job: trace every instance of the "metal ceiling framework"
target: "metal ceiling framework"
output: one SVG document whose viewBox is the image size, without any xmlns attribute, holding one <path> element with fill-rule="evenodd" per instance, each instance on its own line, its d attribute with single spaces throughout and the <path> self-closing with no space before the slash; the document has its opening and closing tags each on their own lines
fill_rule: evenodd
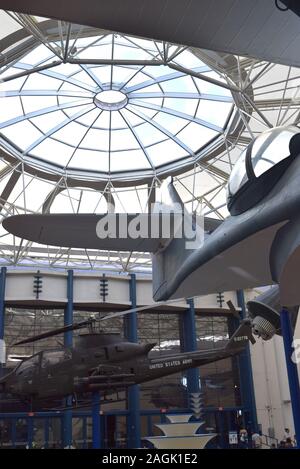
<svg viewBox="0 0 300 469">
<path fill-rule="evenodd" d="M 75 48 L 81 38 L 94 38 L 95 45 L 100 38 L 113 37 L 116 44 L 129 40 L 127 36 L 53 20 L 46 20 L 22 14 L 9 13 L 9 19 L 19 25 L 15 32 L 0 40 L 0 86 L 5 85 L 6 96 L 27 96 L 24 89 L 9 88 L 10 83 L 32 76 L 50 76 L 58 80 L 62 77 L 54 69 L 62 65 L 77 66 L 93 80 L 97 80 L 93 72 L 95 66 L 126 67 L 138 74 L 147 67 L 168 67 L 168 73 L 157 77 L 149 76 L 146 84 L 142 81 L 131 88 L 126 95 L 132 110 L 140 119 L 141 112 L 145 121 L 177 144 L 183 145 L 176 134 L 163 128 L 153 118 L 161 112 L 191 122 L 199 124 L 217 132 L 217 136 L 209 141 L 197 151 L 192 151 L 185 145 L 186 156 L 156 166 L 149 156 L 147 147 L 142 141 L 135 128 L 125 115 L 124 124 L 129 130 L 149 163 L 149 169 L 102 173 L 55 166 L 49 161 L 39 161 L 29 157 L 30 150 L 23 152 L 6 139 L 1 138 L 0 197 L 1 218 L 14 214 L 50 212 L 95 213 L 106 211 L 108 202 L 112 202 L 116 211 L 144 212 L 148 210 L 149 202 L 154 201 L 155 191 L 167 173 L 173 173 L 175 180 L 175 185 L 188 210 L 221 219 L 227 217 L 225 187 L 233 166 L 244 147 L 260 132 L 277 125 L 298 124 L 300 119 L 299 106 L 300 72 L 295 68 L 254 59 L 216 53 L 153 40 L 157 53 L 145 60 L 114 58 L 78 57 L 80 49 Z M 0 238 L 0 253 L 2 264 L 35 267 L 111 270 L 122 272 L 134 271 L 151 272 L 151 256 L 146 253 L 124 253 L 48 247 L 18 239 L 8 234 L 1 227 Z M 196 110 L 192 116 L 165 105 L 165 99 L 183 99 L 205 100 L 209 103 L 222 101 L 232 103 L 232 108 L 224 126 L 216 128 L 215 124 L 203 119 L 197 122 Z M 224 94 L 218 96 L 198 91 L 167 91 L 161 88 L 157 91 L 142 89 L 152 85 L 160 86 L 159 79 L 167 81 L 189 75 L 192 84 L 202 79 L 206 84 L 224 89 Z M 21 59 L 40 45 L 48 49 L 50 58 L 34 67 L 25 66 Z M 204 64 L 202 70 L 186 67 L 175 60 L 184 51 L 190 52 Z M 38 90 L 26 92 L 36 97 L 52 91 Z M 36 117 L 24 111 L 19 121 Z M 49 139 L 51 132 L 46 132 L 39 140 Z M 98 78 L 97 89 L 98 93 L 104 90 Z M 77 86 L 76 80 L 69 77 L 70 85 Z M 113 79 L 105 89 L 114 89 Z M 133 45 L 138 39 L 130 36 Z M 122 109 L 115 112 L 122 113 Z"/>
<path fill-rule="evenodd" d="M 119 35 L 83 27 L 62 25 L 54 27 L 53 21 L 42 21 L 40 34 L 36 33 L 24 15 L 9 15 L 18 20 L 38 42 L 43 30 L 44 38 L 39 41 L 49 48 L 50 56 L 43 51 L 40 58 L 33 60 L 28 48 L 21 59 L 9 64 L 5 61 L 2 80 L 5 85 L 1 87 L 0 97 L 6 98 L 2 106 L 13 104 L 13 98 L 20 98 L 19 113 L 10 118 L 2 120 L 0 127 L 3 148 L 10 154 L 16 150 L 17 143 L 9 144 L 19 131 L 18 124 L 26 122 L 33 124 L 37 137 L 19 151 L 18 158 L 24 163 L 44 171 L 73 178 L 102 181 L 111 180 L 128 184 L 128 180 L 145 180 L 191 166 L 203 157 L 208 148 L 218 151 L 223 145 L 222 134 L 237 124 L 232 115 L 233 99 L 229 91 L 238 90 L 236 86 L 215 73 L 211 67 L 203 62 L 200 51 L 178 46 Z M 37 150 L 45 143 L 53 142 L 62 143 L 62 137 L 58 135 L 75 123 L 81 123 L 74 130 L 84 131 L 76 146 L 67 141 L 63 150 L 56 150 L 67 155 L 59 155 L 61 161 L 55 162 L 53 157 L 45 161 L 43 150 L 36 154 Z M 91 143 L 86 141 L 94 129 L 104 141 L 102 130 L 107 131 L 107 148 L 96 148 L 103 153 L 101 158 L 92 157 L 100 166 L 88 168 L 87 160 L 91 162 Z M 98 96 L 106 92 L 124 93 L 125 103 L 116 109 L 104 109 Z M 136 167 L 129 167 L 129 160 L 122 169 L 122 160 L 112 158 L 122 150 L 130 152 L 130 160 L 133 160 L 133 152 L 140 151 L 134 162 Z M 114 135 L 125 128 L 131 136 L 131 142 L 124 148 L 114 142 Z M 44 132 L 37 119 L 46 115 L 57 116 L 58 122 Z M 207 118 L 201 110 L 205 102 L 211 107 L 214 103 L 218 106 L 216 114 Z M 38 76 L 39 80 L 49 80 L 54 89 L 46 89 L 43 83 L 34 88 L 30 80 Z M 28 112 L 28 99 L 36 99 L 51 101 L 52 105 L 31 106 Z M 194 145 L 189 145 L 182 134 L 192 127 L 194 123 Z M 82 165 L 82 158 L 78 157 L 80 151 L 84 151 L 84 168 L 78 168 L 78 163 Z M 195 63 L 189 68 L 181 66 L 188 60 Z M 157 135 L 149 142 L 149 131 Z M 109 121 L 109 125 L 102 122 L 106 116 Z M 168 146 L 163 150 L 161 144 L 168 142 Z M 221 102 L 228 107 L 222 109 Z M 205 130 L 208 135 L 200 136 Z M 170 122 L 165 125 L 166 117 Z M 84 43 L 78 44 L 84 37 Z M 63 72 L 67 68 L 71 73 Z M 116 168 L 112 168 L 114 159 Z M 113 120 L 118 122 L 113 126 Z"/>
</svg>

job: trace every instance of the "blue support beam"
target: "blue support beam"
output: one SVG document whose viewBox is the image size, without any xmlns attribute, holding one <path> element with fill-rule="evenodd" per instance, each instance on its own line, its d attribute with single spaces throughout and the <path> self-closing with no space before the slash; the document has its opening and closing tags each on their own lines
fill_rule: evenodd
<svg viewBox="0 0 300 469">
<path fill-rule="evenodd" d="M 291 359 L 294 353 L 293 342 L 293 332 L 290 315 L 289 311 L 283 308 L 280 313 L 281 327 L 284 345 L 286 363 L 289 385 L 293 417 L 296 437 L 297 444 L 297 448 L 300 449 L 300 400 L 299 379 L 298 375 L 297 364 Z"/>
<path fill-rule="evenodd" d="M 151 415 L 147 415 L 147 435 L 151 435 L 150 436 L 153 434 L 152 431 L 152 419 Z"/>
<path fill-rule="evenodd" d="M 73 322 L 73 270 L 68 270 L 67 283 L 67 302 L 64 313 L 64 326 L 71 325 Z M 64 346 L 67 347 L 72 347 L 73 341 L 73 331 L 69 331 L 64 333 Z"/>
<path fill-rule="evenodd" d="M 131 448 L 140 448 L 141 442 L 140 413 L 140 398 L 139 385 L 133 385 L 128 388 L 128 410 L 127 425 L 128 447 Z M 132 342 L 138 342 L 137 323 L 137 313 L 134 311 L 126 316 L 125 320 L 125 334 L 127 339 Z M 131 305 L 133 309 L 137 307 L 136 300 L 136 278 L 135 274 L 131 274 L 129 285 L 129 290 Z"/>
<path fill-rule="evenodd" d="M 127 315 L 125 319 L 126 319 L 126 334 L 127 338 L 129 341 L 137 343 L 138 341 L 138 337 L 137 326 L 138 328 L 137 314 L 134 310 L 133 312 Z M 130 275 L 129 289 L 129 293 L 131 305 L 132 309 L 136 308 L 137 304 L 136 303 L 136 277 L 135 273 Z"/>
<path fill-rule="evenodd" d="M 49 435 L 50 426 L 50 422 L 49 418 L 45 418 L 44 425 L 44 449 L 48 449 L 49 445 L 49 439 L 50 433 Z"/>
<path fill-rule="evenodd" d="M 217 422 L 217 431 L 219 435 L 219 444 L 221 448 L 221 449 L 225 449 L 227 445 L 227 439 L 225 436 L 225 415 L 224 411 L 219 411 L 216 416 Z"/>
<path fill-rule="evenodd" d="M 88 446 L 87 441 L 87 417 L 83 417 L 82 420 L 82 440 L 83 442 L 82 447 L 83 449 L 87 449 Z"/>
<path fill-rule="evenodd" d="M 6 278 L 6 274 L 7 270 L 5 266 L 1 268 L 0 282 L 0 360 L 0 377 L 2 376 L 3 368 L 3 367 L 5 363 L 5 352 L 6 354 L 5 347 L 4 337 L 5 333 L 5 292 Z"/>
<path fill-rule="evenodd" d="M 27 445 L 28 449 L 32 449 L 33 448 L 34 430 L 34 420 L 32 416 L 29 416 L 27 420 Z"/>
<path fill-rule="evenodd" d="M 95 449 L 100 449 L 101 447 L 101 437 L 100 416 L 100 396 L 99 392 L 94 392 L 92 398 L 92 448 Z"/>
<path fill-rule="evenodd" d="M 63 422 L 63 447 L 66 448 L 71 447 L 72 443 L 72 396 L 68 396 L 65 400 L 65 406 L 71 408 L 64 411 Z M 67 283 L 67 302 L 64 313 L 64 326 L 71 325 L 73 322 L 73 270 L 68 270 Z M 73 331 L 69 331 L 64 333 L 64 347 L 72 347 L 73 341 Z"/>
<path fill-rule="evenodd" d="M 195 318 L 194 299 L 188 299 L 187 302 L 189 304 L 189 308 L 184 314 L 184 351 L 197 351 L 197 342 L 196 325 Z M 199 368 L 195 368 L 187 370 L 187 384 L 189 393 L 194 393 L 200 391 L 200 383 Z"/>
<path fill-rule="evenodd" d="M 187 300 L 189 306 L 187 310 L 183 313 L 182 318 L 182 331 L 183 335 L 182 339 L 182 347 L 184 352 L 191 352 L 197 350 L 197 340 L 196 327 L 195 314 L 194 301 L 192 298 Z M 193 368 L 186 371 L 187 384 L 187 388 L 189 399 L 189 406 L 194 413 L 194 409 L 193 407 L 201 402 L 201 396 L 200 396 L 201 388 L 199 370 L 199 368 Z M 198 394 L 199 397 L 194 396 L 194 406 L 193 404 L 191 399 L 193 394 Z M 201 413 L 199 410 L 199 414 Z"/>
<path fill-rule="evenodd" d="M 17 434 L 16 423 L 17 425 L 17 419 L 13 418 L 11 424 L 11 435 L 12 447 L 15 448 L 16 448 Z"/>
<path fill-rule="evenodd" d="M 247 345 L 246 349 L 239 355 L 238 360 L 239 365 L 240 385 L 241 397 L 242 405 L 245 411 L 246 419 L 245 424 L 250 428 L 252 432 L 258 432 L 258 427 L 255 396 L 253 378 L 250 350 L 249 345 Z M 246 308 L 243 290 L 238 290 L 236 294 L 237 294 L 237 300 L 238 306 L 242 309 L 240 314 L 242 320 L 246 315 Z"/>
</svg>

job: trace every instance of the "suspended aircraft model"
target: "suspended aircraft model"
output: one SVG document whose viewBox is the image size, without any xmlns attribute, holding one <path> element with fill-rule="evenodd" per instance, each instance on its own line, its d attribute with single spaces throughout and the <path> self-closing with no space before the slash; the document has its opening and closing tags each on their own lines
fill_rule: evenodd
<svg viewBox="0 0 300 469">
<path fill-rule="evenodd" d="M 178 236 L 177 225 L 173 223 L 169 236 L 152 237 L 148 236 L 123 237 L 108 232 L 106 237 L 99 237 L 99 225 L 107 215 L 83 214 L 65 214 L 19 215 L 6 218 L 3 222 L 4 229 L 18 237 L 44 244 L 61 246 L 130 251 L 153 252 L 153 297 L 156 301 L 197 296 L 216 292 L 258 287 L 264 285 L 279 284 L 280 304 L 287 306 L 300 305 L 300 291 L 298 283 L 300 260 L 300 132 L 297 126 L 276 127 L 261 134 L 249 144 L 235 165 L 229 179 L 227 191 L 227 204 L 230 216 L 223 221 L 204 218 L 204 236 L 200 244 L 192 248 L 180 226 L 182 236 Z M 167 178 L 162 185 L 160 194 L 149 217 L 154 214 L 162 216 L 180 208 L 183 218 L 187 213 L 174 186 L 171 178 Z M 203 226 L 194 226 L 191 217 L 186 217 L 196 238 Z M 130 214 L 126 220 L 128 231 L 137 214 Z"/>
<path fill-rule="evenodd" d="M 298 49 L 299 37 L 299 21 L 300 9 L 298 0 L 226 0 L 203 0 L 199 1 L 181 0 L 151 0 L 113 0 L 109 1 L 91 0 L 82 1 L 78 0 L 54 0 L 47 2 L 32 0 L 0 0 L 0 7 L 6 10 L 30 15 L 30 22 L 34 21 L 33 15 L 46 18 L 52 18 L 68 22 L 151 39 L 200 48 L 205 50 L 214 51 L 252 57 L 290 66 L 300 66 Z M 53 30 L 51 28 L 46 35 L 51 35 Z M 71 39 L 76 38 L 71 30 Z M 66 54 L 63 59 L 68 61 Z M 277 36 L 272 33 L 278 31 Z"/>
<path fill-rule="evenodd" d="M 64 327 L 20 341 L 16 345 L 22 345 L 70 331 L 88 327 L 90 331 L 74 337 L 75 343 L 73 347 L 62 347 L 56 350 L 39 352 L 26 359 L 0 379 L 0 392 L 16 397 L 32 404 L 38 400 L 58 398 L 71 395 L 101 391 L 101 397 L 105 400 L 107 395 L 121 391 L 132 385 L 146 382 L 194 367 L 231 357 L 243 351 L 249 340 L 255 342 L 251 330 L 251 323 L 248 319 L 243 321 L 229 340 L 226 346 L 221 348 L 181 353 L 175 352 L 162 356 L 158 356 L 150 352 L 156 344 L 143 344 L 129 342 L 117 334 L 95 332 L 94 327 L 97 320 L 90 319 L 73 325 Z"/>
</svg>

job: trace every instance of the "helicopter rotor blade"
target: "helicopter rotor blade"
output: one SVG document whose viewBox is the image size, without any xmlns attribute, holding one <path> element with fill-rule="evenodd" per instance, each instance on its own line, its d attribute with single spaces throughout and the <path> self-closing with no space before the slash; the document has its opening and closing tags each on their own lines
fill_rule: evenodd
<svg viewBox="0 0 300 469">
<path fill-rule="evenodd" d="M 230 299 L 228 302 L 227 300 L 227 304 L 231 312 L 234 317 L 240 320 L 241 318 L 238 311 Z"/>
<path fill-rule="evenodd" d="M 153 309 L 157 308 L 161 306 L 167 306 L 171 304 L 178 303 L 184 301 L 186 301 L 186 298 L 179 298 L 181 299 L 177 299 L 166 301 L 158 302 L 148 305 L 134 308 L 130 308 L 130 309 L 117 312 L 115 312 L 109 313 L 99 319 L 99 321 L 101 321 L 125 315 L 135 312 L 145 311 L 149 309 Z"/>
<path fill-rule="evenodd" d="M 182 297 L 182 298 L 175 299 L 153 303 L 149 305 L 133 308 L 117 312 L 108 313 L 96 321 L 101 321 L 118 317 L 129 314 L 135 312 L 139 312 L 146 311 L 151 309 L 155 309 L 162 306 L 167 306 L 178 303 L 187 302 L 187 298 Z M 229 310 L 225 308 L 212 307 L 208 308 L 199 308 L 204 313 L 212 313 L 215 311 L 220 312 L 224 311 L 226 314 Z M 238 310 L 237 313 L 238 315 Z"/>
<path fill-rule="evenodd" d="M 12 345 L 22 345 L 29 344 L 33 342 L 37 342 L 38 340 L 47 339 L 48 337 L 52 337 L 56 335 L 63 334 L 64 332 L 75 331 L 91 325 L 104 320 L 105 319 L 109 319 L 121 316 L 135 312 L 156 308 L 156 307 L 180 301 L 181 300 L 169 300 L 171 301 L 164 302 L 164 301 L 152 304 L 153 305 L 142 306 L 138 308 L 133 308 L 125 310 L 107 314 L 101 318 L 97 319 L 93 318 L 89 318 L 88 320 L 76 323 L 72 325 L 60 327 L 57 329 L 50 330 L 50 331 L 21 340 Z"/>
<path fill-rule="evenodd" d="M 256 342 L 256 340 L 252 332 L 252 320 L 249 318 L 247 318 L 242 321 L 249 326 L 249 329 L 247 334 L 248 338 L 252 345 L 254 345 Z"/>
<path fill-rule="evenodd" d="M 131 313 L 144 311 L 157 308 L 162 306 L 166 306 L 182 302 L 186 302 L 188 298 L 179 298 L 167 301 L 157 302 L 149 305 L 138 307 L 116 312 L 109 313 L 98 319 L 92 318 L 75 324 L 62 327 L 39 335 L 33 336 L 27 339 L 22 340 L 12 345 L 15 346 L 30 343 L 70 331 L 79 329 L 104 320 L 111 319 L 116 317 L 120 317 Z M 229 309 L 232 310 L 234 315 L 239 318 L 238 312 L 235 308 L 231 302 L 228 302 Z M 216 310 L 217 308 L 203 308 L 203 311 Z M 229 310 L 224 309 L 225 312 Z M 231 303 L 231 307 L 229 303 Z M 223 308 L 219 308 L 221 310 Z"/>
<path fill-rule="evenodd" d="M 136 308 L 132 308 L 127 310 L 117 312 L 109 313 L 100 319 L 90 318 L 88 320 L 77 323 L 59 328 L 34 336 L 22 340 L 18 342 L 13 344 L 14 346 L 23 345 L 30 343 L 67 332 L 80 329 L 95 323 L 104 320 L 125 315 L 130 313 L 135 312 L 151 309 L 164 305 L 174 303 L 181 300 L 171 300 L 167 302 L 158 302 L 151 305 Z"/>
<path fill-rule="evenodd" d="M 256 341 L 252 333 L 250 334 L 249 335 L 249 339 L 252 345 L 253 345 L 257 342 Z"/>
<path fill-rule="evenodd" d="M 89 319 L 72 325 L 69 325 L 59 328 L 34 336 L 28 338 L 20 341 L 12 345 L 15 345 L 13 346 L 23 345 L 29 343 L 35 342 L 39 340 L 54 336 L 60 334 L 71 331 L 80 329 L 90 325 L 96 322 L 96 319 L 92 318 Z"/>
</svg>

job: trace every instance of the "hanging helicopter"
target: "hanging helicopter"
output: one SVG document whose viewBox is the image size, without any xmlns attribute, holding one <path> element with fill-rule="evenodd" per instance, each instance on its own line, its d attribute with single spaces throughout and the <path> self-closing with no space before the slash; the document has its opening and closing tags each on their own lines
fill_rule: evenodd
<svg viewBox="0 0 300 469">
<path fill-rule="evenodd" d="M 62 398 L 71 395 L 75 396 L 82 393 L 101 392 L 101 397 L 105 400 L 107 394 L 115 393 L 135 384 L 143 383 L 181 371 L 230 357 L 243 351 L 249 340 L 255 342 L 251 330 L 251 321 L 243 320 L 225 347 L 213 349 L 156 356 L 150 353 L 155 344 L 151 343 L 145 344 L 129 342 L 117 334 L 110 333 L 96 332 L 95 327 L 96 319 L 91 319 L 25 339 L 14 345 L 23 345 L 77 329 L 88 328 L 88 332 L 80 334 L 74 337 L 74 347 L 62 347 L 52 351 L 45 350 L 34 354 L 30 357 L 23 360 L 13 369 L 0 379 L 0 392 L 16 397 L 30 403 L 43 399 Z"/>
</svg>

